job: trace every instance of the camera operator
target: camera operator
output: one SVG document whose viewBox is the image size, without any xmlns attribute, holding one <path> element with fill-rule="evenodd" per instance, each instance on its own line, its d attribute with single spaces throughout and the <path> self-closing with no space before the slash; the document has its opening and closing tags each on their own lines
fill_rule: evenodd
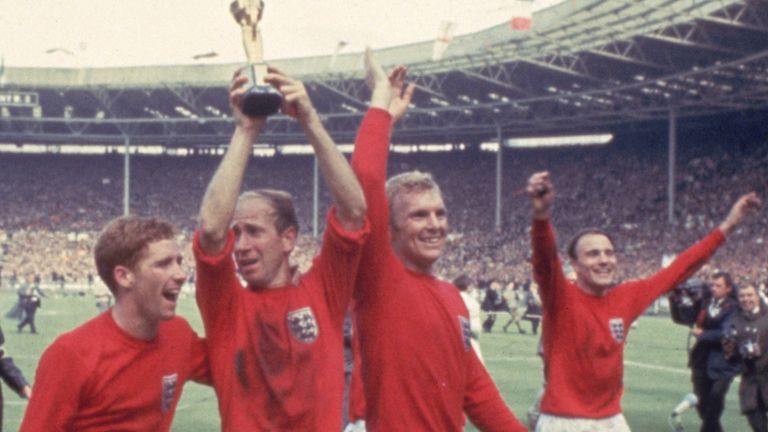
<svg viewBox="0 0 768 432">
<path fill-rule="evenodd" d="M 712 288 L 699 279 L 692 279 L 672 292 L 669 297 L 671 314 L 674 322 L 691 326 L 691 337 L 695 337 L 696 343 L 690 352 L 689 365 L 692 370 L 692 381 L 695 393 L 698 399 L 697 411 L 702 421 L 701 431 L 722 431 L 719 419 L 724 407 L 725 396 L 732 380 L 737 371 L 737 367 L 729 363 L 723 355 L 720 340 L 724 334 L 726 322 L 733 313 L 738 310 L 734 294 L 734 285 L 729 273 L 719 272 L 712 276 Z"/>
<path fill-rule="evenodd" d="M 726 323 L 739 308 L 734 295 L 734 283 L 729 273 L 717 272 L 711 276 L 710 296 L 699 303 L 695 323 L 690 333 L 697 339 L 689 356 L 689 366 L 692 371 L 692 380 L 694 392 L 698 398 L 697 412 L 702 421 L 700 432 L 722 432 L 720 417 L 724 409 L 726 395 L 733 378 L 738 372 L 738 366 L 728 361 L 724 356 L 721 341 L 725 333 Z"/>
<path fill-rule="evenodd" d="M 735 312 L 727 324 L 726 331 L 722 343 L 725 356 L 730 360 L 739 362 L 742 366 L 742 377 L 739 389 L 739 395 L 741 412 L 745 415 L 753 431 L 768 432 L 768 421 L 766 414 L 768 395 L 768 355 L 765 350 L 768 346 L 768 310 L 765 303 L 761 301 L 755 285 L 746 285 L 738 290 L 739 311 Z"/>
</svg>

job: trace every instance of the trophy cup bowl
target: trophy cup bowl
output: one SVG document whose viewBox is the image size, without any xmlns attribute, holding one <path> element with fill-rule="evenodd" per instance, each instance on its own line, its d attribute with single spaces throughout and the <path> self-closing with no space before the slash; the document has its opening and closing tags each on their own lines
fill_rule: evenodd
<svg viewBox="0 0 768 432">
<path fill-rule="evenodd" d="M 283 100 L 282 95 L 271 85 L 263 83 L 263 78 L 267 72 L 266 65 L 260 64 L 249 64 L 246 68 L 245 72 L 251 85 L 246 91 L 243 96 L 241 104 L 241 109 L 243 113 L 250 117 L 261 117 L 273 115 L 279 111 Z"/>
</svg>

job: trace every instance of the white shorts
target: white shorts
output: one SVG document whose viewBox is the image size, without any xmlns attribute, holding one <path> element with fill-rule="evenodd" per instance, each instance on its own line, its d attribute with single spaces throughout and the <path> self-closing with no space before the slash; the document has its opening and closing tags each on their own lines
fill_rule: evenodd
<svg viewBox="0 0 768 432">
<path fill-rule="evenodd" d="M 594 419 L 570 417 L 561 417 L 542 413 L 539 418 L 536 427 L 535 432 L 631 432 L 631 431 L 622 413 L 611 417 L 600 419 Z"/>
</svg>

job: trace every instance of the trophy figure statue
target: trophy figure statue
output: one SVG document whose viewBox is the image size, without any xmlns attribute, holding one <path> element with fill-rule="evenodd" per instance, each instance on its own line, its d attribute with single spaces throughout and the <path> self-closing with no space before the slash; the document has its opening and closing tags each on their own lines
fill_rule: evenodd
<svg viewBox="0 0 768 432">
<path fill-rule="evenodd" d="M 258 24 L 262 17 L 264 8 L 264 0 L 233 0 L 230 5 L 230 11 L 237 23 L 241 26 L 243 42 L 248 62 L 245 72 L 251 85 L 243 96 L 241 108 L 244 114 L 253 117 L 269 116 L 276 113 L 280 108 L 282 101 L 282 95 L 272 86 L 264 82 L 264 77 L 267 73 L 267 67 L 263 60 L 263 48 L 261 34 Z"/>
</svg>

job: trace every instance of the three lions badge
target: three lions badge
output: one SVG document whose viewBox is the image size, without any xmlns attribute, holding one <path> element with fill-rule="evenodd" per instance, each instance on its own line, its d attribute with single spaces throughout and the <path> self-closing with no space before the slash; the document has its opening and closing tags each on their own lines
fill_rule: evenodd
<svg viewBox="0 0 768 432">
<path fill-rule="evenodd" d="M 609 325 L 611 333 L 613 337 L 617 342 L 622 343 L 625 338 L 625 331 L 624 322 L 622 318 L 611 318 L 609 321 Z"/>
<path fill-rule="evenodd" d="M 311 344 L 318 338 L 319 334 L 318 324 L 311 307 L 307 306 L 290 312 L 286 316 L 289 328 L 294 337 L 302 343 Z"/>
</svg>

